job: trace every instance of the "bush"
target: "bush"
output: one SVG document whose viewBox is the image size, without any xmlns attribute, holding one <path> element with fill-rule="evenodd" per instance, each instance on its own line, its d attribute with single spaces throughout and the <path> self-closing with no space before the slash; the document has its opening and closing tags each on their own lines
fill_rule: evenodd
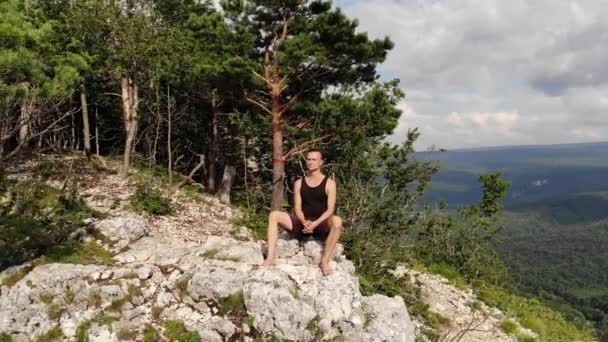
<svg viewBox="0 0 608 342">
<path fill-rule="evenodd" d="M 489 305 L 497 307 L 505 312 L 518 318 L 523 326 L 532 330 L 539 335 L 539 341 L 592 341 L 592 334 L 589 328 L 581 330 L 568 321 L 559 313 L 541 304 L 538 300 L 525 298 L 502 289 L 486 286 L 481 286 L 477 291 L 480 299 Z"/>
<path fill-rule="evenodd" d="M 508 334 L 514 334 L 517 330 L 517 325 L 514 321 L 510 320 L 506 320 L 501 323 L 501 327 L 504 332 Z"/>
<path fill-rule="evenodd" d="M 5 196 L 6 200 L 2 201 L 0 205 L 0 270 L 13 265 L 22 263 L 48 253 L 55 247 L 59 248 L 73 246 L 74 242 L 70 241 L 70 234 L 83 225 L 83 219 L 98 215 L 85 206 L 84 202 L 80 199 L 75 188 L 68 188 L 61 191 L 47 185 L 35 182 L 26 184 L 14 184 L 8 187 Z"/>
<path fill-rule="evenodd" d="M 163 196 L 160 192 L 149 185 L 140 185 L 137 189 L 130 202 L 132 207 L 136 210 L 158 215 L 167 215 L 171 213 L 171 200 Z"/>
</svg>

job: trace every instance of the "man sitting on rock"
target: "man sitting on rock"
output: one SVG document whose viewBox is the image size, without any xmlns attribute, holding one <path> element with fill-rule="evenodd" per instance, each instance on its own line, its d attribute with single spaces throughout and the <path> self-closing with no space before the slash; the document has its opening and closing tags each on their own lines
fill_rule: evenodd
<svg viewBox="0 0 608 342">
<path fill-rule="evenodd" d="M 323 164 L 322 155 L 318 150 L 307 153 L 306 164 L 308 171 L 306 176 L 296 181 L 294 187 L 294 213 L 290 214 L 280 211 L 273 211 L 269 214 L 268 225 L 268 255 L 262 266 L 270 266 L 275 265 L 276 256 L 276 247 L 278 236 L 278 225 L 287 230 L 300 239 L 309 236 L 325 240 L 325 249 L 319 265 L 323 274 L 327 276 L 331 273 L 329 263 L 341 233 L 342 221 L 340 217 L 334 214 L 336 198 L 336 182 L 321 172 L 321 168 Z"/>
</svg>

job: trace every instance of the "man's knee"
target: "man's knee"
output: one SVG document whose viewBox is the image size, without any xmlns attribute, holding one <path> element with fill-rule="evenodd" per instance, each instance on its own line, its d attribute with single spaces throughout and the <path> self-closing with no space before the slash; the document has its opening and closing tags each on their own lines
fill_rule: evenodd
<svg viewBox="0 0 608 342">
<path fill-rule="evenodd" d="M 338 230 L 342 228 L 342 221 L 341 217 L 335 215 L 331 217 L 329 221 L 329 225 L 331 229 L 338 229 Z"/>
<path fill-rule="evenodd" d="M 279 218 L 280 214 L 281 216 L 281 211 L 278 211 L 274 210 L 276 211 L 271 211 L 268 218 L 269 222 L 278 222 Z"/>
</svg>

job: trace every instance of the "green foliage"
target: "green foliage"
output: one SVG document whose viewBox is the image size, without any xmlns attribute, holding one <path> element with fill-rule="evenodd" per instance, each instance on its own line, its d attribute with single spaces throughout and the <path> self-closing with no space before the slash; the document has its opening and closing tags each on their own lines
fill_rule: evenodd
<svg viewBox="0 0 608 342">
<path fill-rule="evenodd" d="M 66 309 L 57 304 L 52 304 L 48 306 L 47 310 L 47 314 L 50 320 L 58 320 L 63 314 L 66 310 Z"/>
<path fill-rule="evenodd" d="M 196 332 L 188 332 L 185 327 L 183 322 L 178 320 L 170 320 L 164 322 L 165 334 L 164 334 L 170 341 L 187 342 L 197 342 L 201 341 L 200 335 Z"/>
<path fill-rule="evenodd" d="M 539 341 L 592 341 L 592 336 L 590 328 L 580 329 L 568 321 L 559 313 L 550 309 L 534 299 L 527 299 L 502 289 L 484 286 L 479 288 L 478 293 L 479 298 L 489 305 L 497 307 L 509 314 L 517 318 L 523 326 L 532 330 L 539 334 Z"/>
<path fill-rule="evenodd" d="M 583 327 L 586 319 L 599 323 L 605 316 L 608 306 L 608 275 L 604 272 L 605 264 L 608 259 L 608 250 L 604 247 L 608 241 L 608 224 L 605 220 L 593 223 L 559 224 L 539 213 L 508 212 L 504 214 L 505 230 L 503 234 L 503 242 L 497 249 L 511 270 L 520 280 L 519 289 L 524 293 L 538 297 L 548 306 L 563 313 L 568 320 Z M 565 209 L 560 206 L 556 210 Z"/>
<path fill-rule="evenodd" d="M 116 333 L 117 337 L 121 340 L 132 340 L 137 336 L 137 332 L 136 331 L 126 327 L 121 327 Z"/>
<path fill-rule="evenodd" d="M 62 337 L 63 337 L 63 333 L 60 327 L 58 326 L 55 327 L 40 335 L 36 338 L 36 342 L 54 342 L 61 341 Z"/>
<path fill-rule="evenodd" d="M 41 301 L 46 304 L 50 304 L 53 300 L 55 297 L 55 295 L 51 293 L 47 292 L 44 292 L 39 295 Z"/>
<path fill-rule="evenodd" d="M 219 304 L 219 315 L 226 316 L 241 316 L 246 317 L 247 313 L 244 300 L 244 296 L 242 291 L 238 291 L 238 292 L 231 294 L 227 297 L 222 300 Z"/>
<path fill-rule="evenodd" d="M 8 334 L 4 333 L 0 333 L 0 342 L 12 342 L 12 337 Z"/>
<path fill-rule="evenodd" d="M 146 325 L 143 332 L 143 342 L 157 342 L 160 338 L 160 337 L 157 331 L 154 327 L 150 325 Z"/>
<path fill-rule="evenodd" d="M 167 215 L 171 213 L 171 201 L 150 185 L 143 185 L 138 187 L 131 199 L 131 205 L 135 210 L 142 211 L 152 214 L 159 215 Z"/>
<path fill-rule="evenodd" d="M 77 327 L 76 334 L 76 342 L 89 342 L 88 333 L 89 328 L 90 330 L 91 324 L 91 320 L 85 320 Z"/>
<path fill-rule="evenodd" d="M 96 213 L 86 207 L 79 197 L 75 188 L 71 188 L 61 191 L 41 183 L 33 182 L 26 184 L 18 183 L 9 187 L 6 192 L 7 201 L 2 202 L 0 206 L 0 247 L 0 269 L 32 259 L 46 253 L 62 253 L 68 250 L 74 251 L 78 243 L 70 240 L 69 237 L 72 232 L 83 225 L 83 219 L 91 217 Z"/>
<path fill-rule="evenodd" d="M 489 174 L 484 174 L 479 176 L 479 181 L 482 186 L 482 193 L 483 193 L 481 201 L 479 205 L 481 212 L 484 216 L 490 216 L 494 215 L 502 208 L 501 204 L 496 201 L 506 196 L 507 190 L 511 183 L 503 180 L 500 173 L 491 173 Z"/>
<path fill-rule="evenodd" d="M 517 330 L 517 324 L 513 321 L 509 319 L 505 320 L 501 323 L 501 328 L 505 333 L 510 334 L 514 334 Z"/>
</svg>

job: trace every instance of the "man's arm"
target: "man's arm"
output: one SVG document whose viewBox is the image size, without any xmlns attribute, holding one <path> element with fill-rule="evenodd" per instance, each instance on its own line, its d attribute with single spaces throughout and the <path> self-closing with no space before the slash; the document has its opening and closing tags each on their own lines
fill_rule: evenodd
<svg viewBox="0 0 608 342">
<path fill-rule="evenodd" d="M 327 195 L 328 197 L 327 202 L 327 210 L 316 220 L 312 224 L 312 229 L 316 228 L 319 224 L 328 219 L 334 214 L 336 199 L 336 183 L 332 179 L 328 179 L 326 186 Z"/>
<path fill-rule="evenodd" d="M 299 179 L 295 182 L 294 187 L 294 212 L 296 216 L 304 226 L 306 220 L 303 213 L 302 208 L 301 191 L 301 179 Z"/>
</svg>

